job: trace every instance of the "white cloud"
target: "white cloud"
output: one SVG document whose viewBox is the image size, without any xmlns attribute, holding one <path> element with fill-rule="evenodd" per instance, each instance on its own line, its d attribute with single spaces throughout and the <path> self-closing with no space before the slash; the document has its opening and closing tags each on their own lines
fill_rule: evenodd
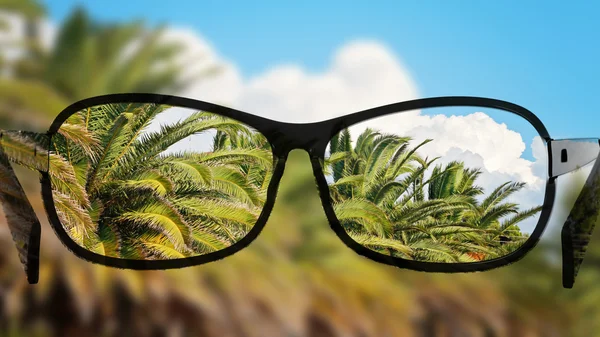
<svg viewBox="0 0 600 337">
<path fill-rule="evenodd" d="M 531 163 L 520 158 L 526 149 L 526 145 L 521 134 L 508 128 L 506 124 L 500 124 L 489 116 L 472 107 L 463 107 L 461 112 L 474 112 L 464 116 L 446 116 L 440 113 L 446 112 L 443 108 L 434 110 L 426 109 L 420 113 L 411 115 L 399 114 L 381 118 L 370 121 L 364 124 L 384 131 L 413 137 L 416 144 L 428 139 L 435 139 L 422 149 L 432 156 L 445 156 L 451 148 L 457 148 L 482 155 L 484 167 L 490 171 L 496 171 L 511 174 L 518 174 L 522 179 L 532 183 L 537 180 L 530 168 Z M 523 120 L 515 116 L 514 122 L 510 124 L 511 128 L 522 125 Z M 497 112 L 504 114 L 501 110 Z"/>
<path fill-rule="evenodd" d="M 275 66 L 265 73 L 243 81 L 236 68 L 229 63 L 226 64 L 224 74 L 214 79 L 208 79 L 186 91 L 186 95 L 205 100 L 229 100 L 229 105 L 238 109 L 277 120 L 291 122 L 312 122 L 346 114 L 380 105 L 417 98 L 417 89 L 407 71 L 398 59 L 384 45 L 370 41 L 357 41 L 344 46 L 336 53 L 328 70 L 322 73 L 311 73 L 297 65 L 281 65 Z M 188 41 L 195 43 L 200 51 L 209 45 L 197 37 L 187 36 Z"/>
<path fill-rule="evenodd" d="M 371 41 L 356 41 L 342 47 L 333 58 L 328 70 L 322 73 L 314 74 L 309 73 L 298 66 L 291 65 L 275 67 L 270 71 L 249 81 L 240 98 L 239 104 L 273 119 L 291 122 L 313 122 L 358 111 L 377 106 L 417 98 L 417 90 L 408 72 L 398 59 L 382 44 Z"/>
</svg>

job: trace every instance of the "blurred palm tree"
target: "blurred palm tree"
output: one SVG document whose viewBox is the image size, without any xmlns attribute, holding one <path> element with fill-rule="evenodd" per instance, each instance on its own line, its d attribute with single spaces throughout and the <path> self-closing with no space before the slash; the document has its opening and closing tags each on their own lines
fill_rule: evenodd
<svg viewBox="0 0 600 337">
<path fill-rule="evenodd" d="M 175 92 L 197 76 L 183 78 L 182 65 L 174 62 L 175 57 L 184 47 L 178 43 L 162 40 L 163 28 L 149 30 L 140 22 L 116 25 L 105 25 L 93 22 L 82 9 L 77 9 L 63 24 L 51 49 L 44 49 L 38 40 L 26 44 L 23 56 L 11 65 L 14 76 L 0 80 L 0 115 L 4 119 L 10 119 L 13 125 L 17 116 L 28 116 L 20 122 L 31 125 L 30 116 L 46 117 L 36 123 L 39 128 L 47 128 L 47 118 L 52 118 L 65 107 L 78 100 L 92 96 L 120 92 Z"/>
</svg>

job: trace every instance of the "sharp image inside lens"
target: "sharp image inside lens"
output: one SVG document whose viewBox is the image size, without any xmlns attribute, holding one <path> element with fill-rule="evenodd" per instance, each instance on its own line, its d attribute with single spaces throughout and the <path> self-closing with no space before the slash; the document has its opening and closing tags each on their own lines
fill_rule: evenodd
<svg viewBox="0 0 600 337">
<path fill-rule="evenodd" d="M 249 233 L 257 221 L 266 197 L 266 191 L 272 172 L 272 154 L 265 137 L 242 123 L 210 112 L 158 104 L 132 103 L 98 105 L 83 109 L 66 120 L 52 139 L 51 150 L 60 159 L 50 170 L 61 170 L 60 179 L 52 179 L 53 199 L 56 211 L 62 225 L 69 237 L 81 247 L 101 255 L 123 259 L 146 260 L 169 260 L 203 255 L 224 249 L 237 243 Z"/>
<path fill-rule="evenodd" d="M 523 118 L 506 111 L 479 107 L 438 107 L 397 113 L 373 119 L 354 125 L 335 136 L 329 143 L 324 166 L 336 216 L 349 236 L 358 243 L 376 252 L 415 261 L 445 263 L 466 263 L 497 259 L 512 253 L 524 244 L 536 228 L 543 204 L 547 171 L 547 151 L 544 143 L 534 127 Z"/>
</svg>

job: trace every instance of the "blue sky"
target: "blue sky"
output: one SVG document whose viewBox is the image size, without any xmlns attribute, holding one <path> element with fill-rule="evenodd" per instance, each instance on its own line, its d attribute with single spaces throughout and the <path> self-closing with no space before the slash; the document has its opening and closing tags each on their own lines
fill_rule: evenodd
<svg viewBox="0 0 600 337">
<path fill-rule="evenodd" d="M 96 1 L 52 0 L 46 2 L 51 17 L 57 21 L 63 20 L 77 4 L 83 4 L 96 19 L 125 21 L 141 17 L 151 24 L 168 23 L 193 28 L 210 41 L 222 56 L 236 63 L 245 76 L 257 75 L 275 64 L 296 63 L 315 73 L 326 68 L 334 51 L 349 41 L 359 38 L 375 39 L 390 47 L 408 68 L 417 84 L 421 96 L 456 95 L 476 95 L 508 100 L 530 109 L 540 117 L 554 138 L 600 136 L 600 107 L 595 102 L 600 93 L 600 48 L 597 43 L 600 24 L 596 14 L 600 11 L 600 3 L 569 5 L 556 1 L 545 1 L 543 6 L 533 1 L 464 1 L 460 2 L 430 1 L 426 3 L 414 1 L 378 1 L 376 7 L 366 1 L 306 1 L 294 4 L 275 1 L 204 1 L 108 0 Z"/>
</svg>

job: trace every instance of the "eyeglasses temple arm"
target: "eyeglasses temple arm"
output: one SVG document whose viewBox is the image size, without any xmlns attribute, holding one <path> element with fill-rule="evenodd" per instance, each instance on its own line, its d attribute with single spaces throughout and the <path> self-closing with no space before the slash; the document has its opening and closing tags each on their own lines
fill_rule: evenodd
<svg viewBox="0 0 600 337">
<path fill-rule="evenodd" d="M 586 252 L 592 234 L 600 213 L 600 141 L 596 139 L 567 140 L 553 141 L 552 146 L 552 169 L 556 176 L 573 171 L 595 160 L 593 167 L 574 205 L 563 226 L 561 234 L 563 265 L 563 288 L 572 288 Z"/>
<path fill-rule="evenodd" d="M 576 170 L 589 164 L 595 160 L 600 153 L 600 139 L 596 138 L 578 138 L 576 139 L 570 139 L 550 140 L 550 147 L 551 162 L 550 169 L 550 177 L 555 178 L 559 176 Z"/>
<path fill-rule="evenodd" d="M 39 257 L 41 234 L 41 227 L 40 222 L 19 181 L 12 167 L 10 157 L 16 157 L 18 153 L 29 158 L 20 158 L 25 162 L 31 159 L 30 163 L 38 162 L 41 169 L 48 168 L 43 159 L 45 151 L 38 148 L 28 135 L 43 139 L 46 135 L 11 131 L 0 131 L 0 199 L 13 240 L 16 244 L 20 260 L 24 267 L 27 279 L 30 284 L 37 284 L 39 276 Z M 28 157 L 30 151 L 32 156 Z"/>
</svg>

